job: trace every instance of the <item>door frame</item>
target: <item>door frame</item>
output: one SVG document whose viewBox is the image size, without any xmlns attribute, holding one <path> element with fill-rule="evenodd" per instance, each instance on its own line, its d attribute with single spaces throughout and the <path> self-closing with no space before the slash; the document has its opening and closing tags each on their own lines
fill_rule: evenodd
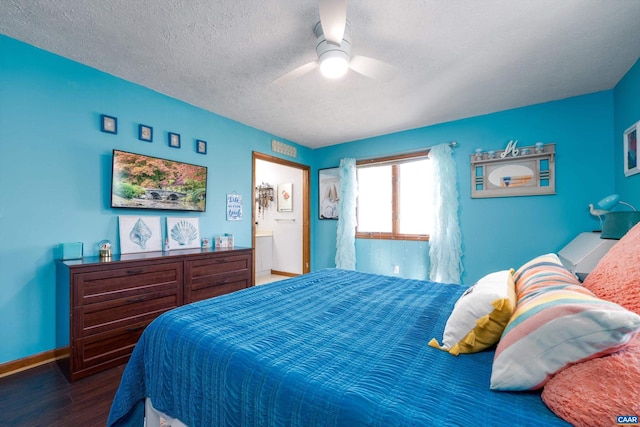
<svg viewBox="0 0 640 427">
<path fill-rule="evenodd" d="M 302 272 L 305 274 L 310 272 L 310 214 L 311 210 L 310 205 L 310 166 L 305 165 L 277 157 L 253 151 L 252 154 L 252 216 L 252 247 L 255 248 L 256 222 L 256 176 L 256 161 L 260 160 L 294 168 L 302 171 L 302 210 L 303 208 L 302 216 L 303 220 L 302 231 Z"/>
</svg>

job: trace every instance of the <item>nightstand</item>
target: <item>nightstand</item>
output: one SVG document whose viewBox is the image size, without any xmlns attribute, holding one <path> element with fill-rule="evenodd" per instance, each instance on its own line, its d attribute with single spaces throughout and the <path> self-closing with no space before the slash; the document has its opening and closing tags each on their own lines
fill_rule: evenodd
<svg viewBox="0 0 640 427">
<path fill-rule="evenodd" d="M 559 259 L 568 270 L 577 275 L 583 275 L 584 279 L 592 271 L 600 260 L 608 251 L 612 247 L 618 242 L 618 240 L 604 239 L 600 239 L 601 232 L 584 232 L 575 237 L 572 241 L 558 252 Z"/>
</svg>

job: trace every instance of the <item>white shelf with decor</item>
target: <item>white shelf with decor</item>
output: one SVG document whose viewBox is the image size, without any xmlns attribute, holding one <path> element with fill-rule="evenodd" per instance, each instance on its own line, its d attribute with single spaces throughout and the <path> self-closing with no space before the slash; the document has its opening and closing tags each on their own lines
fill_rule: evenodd
<svg viewBox="0 0 640 427">
<path fill-rule="evenodd" d="M 533 146 L 517 147 L 517 141 L 510 141 L 504 150 L 492 150 L 485 152 L 479 149 L 471 155 L 470 163 L 471 169 L 471 198 L 484 198 L 555 194 L 555 143 L 538 143 Z"/>
</svg>

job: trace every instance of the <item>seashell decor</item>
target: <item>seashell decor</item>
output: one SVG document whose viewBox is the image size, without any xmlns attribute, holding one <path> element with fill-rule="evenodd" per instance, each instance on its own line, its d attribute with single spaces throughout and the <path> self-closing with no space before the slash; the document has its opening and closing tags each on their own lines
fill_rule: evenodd
<svg viewBox="0 0 640 427">
<path fill-rule="evenodd" d="M 174 225 L 171 230 L 171 238 L 177 242 L 181 245 L 187 245 L 191 244 L 194 240 L 198 239 L 198 230 L 192 224 L 187 221 L 180 221 Z"/>
<path fill-rule="evenodd" d="M 142 249 L 146 249 L 146 243 L 152 236 L 152 231 L 142 219 L 143 218 L 139 218 L 134 225 L 129 234 L 130 241 L 137 245 Z"/>
</svg>

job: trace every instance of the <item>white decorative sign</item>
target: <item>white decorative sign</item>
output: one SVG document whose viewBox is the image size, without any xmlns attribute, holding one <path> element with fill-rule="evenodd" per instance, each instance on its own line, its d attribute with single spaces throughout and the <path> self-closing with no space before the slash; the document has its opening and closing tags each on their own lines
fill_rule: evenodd
<svg viewBox="0 0 640 427">
<path fill-rule="evenodd" d="M 297 157 L 297 150 L 295 146 L 284 143 L 276 140 L 272 140 L 272 151 L 279 153 L 284 154 L 291 157 Z"/>
<path fill-rule="evenodd" d="M 511 140 L 504 151 L 500 156 L 502 157 L 500 158 L 506 158 L 510 152 L 512 156 L 515 157 L 518 155 L 519 151 L 516 147 L 517 147 L 518 140 Z"/>
<path fill-rule="evenodd" d="M 227 221 L 238 221 L 242 220 L 242 195 L 233 193 L 227 195 Z"/>
</svg>

